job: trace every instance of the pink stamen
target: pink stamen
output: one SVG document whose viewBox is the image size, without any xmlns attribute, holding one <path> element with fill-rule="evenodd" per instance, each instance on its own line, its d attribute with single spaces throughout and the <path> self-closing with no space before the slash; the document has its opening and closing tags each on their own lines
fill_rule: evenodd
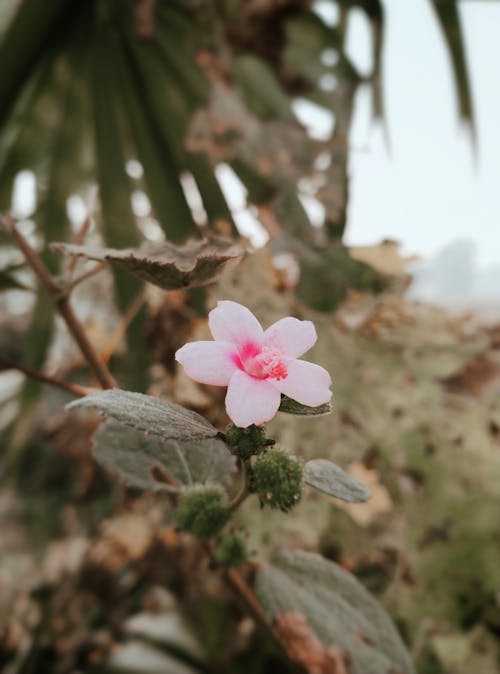
<svg viewBox="0 0 500 674">
<path fill-rule="evenodd" d="M 287 369 L 281 353 L 278 349 L 267 346 L 261 348 L 253 343 L 247 343 L 239 350 L 239 356 L 234 359 L 237 366 L 248 374 L 259 379 L 265 379 L 272 378 L 278 380 L 285 379 L 288 375 Z"/>
</svg>

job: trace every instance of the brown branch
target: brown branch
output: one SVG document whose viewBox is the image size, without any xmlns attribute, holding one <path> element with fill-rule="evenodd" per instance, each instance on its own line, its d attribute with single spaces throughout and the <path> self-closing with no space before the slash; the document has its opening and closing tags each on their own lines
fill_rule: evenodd
<svg viewBox="0 0 500 674">
<path fill-rule="evenodd" d="M 101 262 L 88 271 L 83 273 L 79 276 L 68 283 L 67 284 L 64 289 L 66 293 L 70 292 L 78 285 L 89 278 L 99 273 L 107 267 L 106 262 Z M 74 255 L 72 259 L 78 257 Z"/>
<path fill-rule="evenodd" d="M 37 276 L 40 282 L 47 292 L 57 310 L 63 319 L 89 365 L 92 369 L 102 388 L 108 389 L 117 387 L 116 382 L 107 367 L 102 361 L 93 346 L 88 339 L 84 329 L 74 311 L 67 295 L 54 279 L 38 254 L 31 246 L 22 234 L 17 229 L 13 220 L 5 216 L 1 216 L 1 221 L 6 231 L 24 254 L 26 260 Z"/>
<path fill-rule="evenodd" d="M 74 244 L 82 244 L 90 228 L 91 222 L 89 214 L 82 223 L 74 239 Z M 74 255 L 69 258 L 66 268 L 66 276 L 71 282 L 71 278 L 78 260 L 78 256 Z"/>
<path fill-rule="evenodd" d="M 238 571 L 234 569 L 230 569 L 224 573 L 224 579 L 232 590 L 237 594 L 245 605 L 248 611 L 264 631 L 270 635 L 273 641 L 279 650 L 285 657 L 287 661 L 293 669 L 290 670 L 296 674 L 307 674 L 305 668 L 292 661 L 289 653 L 279 634 L 265 613 L 263 608 L 252 590 Z"/>
<path fill-rule="evenodd" d="M 126 334 L 128 328 L 140 310 L 145 300 L 144 288 L 141 288 L 124 313 L 120 322 L 116 329 L 112 334 L 102 356 L 104 362 L 108 363 L 119 344 Z"/>
<path fill-rule="evenodd" d="M 0 368 L 13 369 L 18 371 L 29 377 L 69 392 L 79 396 L 83 396 L 89 394 L 93 389 L 66 382 L 24 366 L 1 356 L 0 357 Z"/>
</svg>

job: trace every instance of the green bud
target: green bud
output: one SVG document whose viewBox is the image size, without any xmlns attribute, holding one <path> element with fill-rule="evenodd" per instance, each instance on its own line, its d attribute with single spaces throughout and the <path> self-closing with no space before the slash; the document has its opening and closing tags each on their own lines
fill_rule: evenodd
<svg viewBox="0 0 500 674">
<path fill-rule="evenodd" d="M 247 428 L 242 428 L 232 425 L 225 432 L 226 441 L 234 453 L 243 461 L 247 460 L 255 455 L 261 454 L 267 446 L 274 444 L 274 441 L 266 438 L 264 428 L 256 425 L 252 425 Z"/>
<path fill-rule="evenodd" d="M 257 492 L 261 505 L 268 505 L 274 508 L 279 508 L 285 512 L 294 506 L 300 499 L 302 492 L 302 466 L 295 456 L 291 456 L 285 451 L 279 448 L 273 448 L 258 458 L 253 468 L 252 485 L 253 491 Z"/>
<path fill-rule="evenodd" d="M 244 562 L 248 555 L 245 543 L 241 537 L 238 534 L 232 533 L 222 537 L 217 546 L 214 552 L 214 558 L 220 565 L 227 568 L 240 566 Z"/>
<path fill-rule="evenodd" d="M 176 525 L 179 530 L 190 533 L 201 539 L 207 539 L 217 534 L 227 522 L 231 514 L 230 509 L 223 490 L 215 485 L 197 485 L 186 490 L 181 496 L 175 514 Z"/>
</svg>

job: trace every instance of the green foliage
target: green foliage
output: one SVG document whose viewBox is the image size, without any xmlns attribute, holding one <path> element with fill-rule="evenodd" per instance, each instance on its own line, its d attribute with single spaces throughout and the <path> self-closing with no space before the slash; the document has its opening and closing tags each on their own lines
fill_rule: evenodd
<svg viewBox="0 0 500 674">
<path fill-rule="evenodd" d="M 347 474 L 337 465 L 325 459 L 314 459 L 306 463 L 304 467 L 304 482 L 309 485 L 329 495 L 351 503 L 362 502 L 369 500 L 371 496 L 369 489 L 360 481 Z"/>
<path fill-rule="evenodd" d="M 229 533 L 222 536 L 219 541 L 213 555 L 217 563 L 226 568 L 239 567 L 245 561 L 248 556 L 248 552 L 244 541 L 241 536 L 235 533 Z"/>
<path fill-rule="evenodd" d="M 97 184 L 99 199 L 93 212 L 106 245 L 118 249 L 139 246 L 144 219 L 132 212 L 131 195 L 141 189 L 148 195 L 152 214 L 170 241 L 181 242 L 204 233 L 236 233 L 233 217 L 215 174 L 221 160 L 230 164 L 248 191 L 248 200 L 264 227 L 269 227 L 277 245 L 295 252 L 302 268 L 299 297 L 318 310 L 332 311 L 346 294 L 346 285 L 378 291 L 385 285 L 383 279 L 358 263 L 349 263 L 337 249 L 345 228 L 348 191 L 348 139 L 357 88 L 363 84 L 372 87 L 374 117 L 383 118 L 380 69 L 385 15 L 379 1 L 336 2 L 340 16 L 336 26 L 328 25 L 306 0 L 287 0 L 279 11 L 270 4 L 257 11 L 245 3 L 224 3 L 216 13 L 208 0 L 134 5 L 115 0 L 53 0 L 48 11 L 41 0 L 24 0 L 0 13 L 0 170 L 2 174 L 0 209 L 11 208 L 13 183 L 20 170 L 32 170 L 36 175 L 38 208 L 34 214 L 41 246 L 70 237 L 66 207 L 68 197 L 79 195 L 88 203 L 89 188 Z M 473 127 L 473 107 L 457 1 L 432 2 L 450 52 L 462 117 Z M 365 13 L 371 33 L 372 57 L 371 70 L 365 78 L 358 73 L 345 50 L 346 26 L 352 9 Z M 145 310 L 140 310 L 127 331 L 128 363 L 127 387 L 146 391 L 148 375 L 148 354 L 141 346 Z M 298 96 L 333 111 L 334 128 L 327 142 L 313 140 L 297 123 L 292 104 Z M 316 196 L 327 210 L 320 246 L 300 197 L 300 180 L 322 177 Z M 125 313 L 142 288 L 138 282 L 115 269 L 116 299 L 120 311 Z M 38 340 L 37 349 L 45 361 L 52 336 L 53 313 L 51 309 L 33 324 L 27 341 L 34 342 L 37 329 L 46 337 Z M 182 182 L 188 174 L 205 210 L 190 206 Z M 142 178 L 131 178 L 125 170 L 128 159 L 138 159 L 143 168 Z M 328 169 L 313 170 L 314 161 L 326 149 L 331 159 Z M 59 271 L 55 258 L 45 251 L 52 270 Z M 325 280 L 320 292 L 313 284 L 318 274 Z M 332 88 L 323 86 L 325 76 L 331 78 Z M 337 59 L 325 59 L 327 51 Z"/>
<path fill-rule="evenodd" d="M 252 488 L 257 494 L 262 506 L 267 505 L 273 508 L 278 508 L 285 512 L 297 504 L 302 494 L 302 466 L 296 457 L 290 455 L 281 448 L 271 448 L 256 460 L 252 470 Z"/>
<path fill-rule="evenodd" d="M 70 238 L 66 199 L 77 194 L 87 200 L 89 187 L 98 185 L 99 205 L 91 211 L 106 249 L 77 248 L 79 253 L 113 261 L 117 307 L 124 314 L 141 292 L 143 279 L 168 289 L 212 281 L 231 258 L 199 255 L 203 242 L 191 243 L 187 268 L 171 260 L 172 243 L 220 232 L 236 234 L 230 211 L 215 174 L 221 161 L 230 165 L 247 188 L 249 205 L 272 234 L 274 249 L 293 252 L 301 267 L 298 298 L 321 312 L 338 308 L 350 288 L 378 292 L 388 287 L 388 279 L 349 256 L 340 243 L 346 222 L 349 138 L 356 91 L 362 83 L 372 87 L 375 116 L 382 117 L 380 69 L 384 18 L 379 0 L 338 0 L 338 25 L 328 26 L 304 0 L 273 3 L 213 2 L 123 3 L 119 0 L 22 0 L 9 26 L 0 25 L 0 209 L 10 209 L 14 180 L 21 169 L 34 170 L 37 180 L 36 241 L 51 272 L 59 273 L 59 261 L 48 248 L 49 241 Z M 462 406 L 448 396 L 446 380 L 477 346 L 471 340 L 458 344 L 425 316 L 378 340 L 369 332 L 387 324 L 383 315 L 359 334 L 325 321 L 320 329 L 319 359 L 335 373 L 339 414 L 310 431 L 301 416 L 329 414 L 331 407 L 308 408 L 283 397 L 280 410 L 297 416 L 272 422 L 283 444 L 309 456 L 333 446 L 342 464 L 351 461 L 376 474 L 391 503 L 384 527 L 356 524 L 325 499 L 303 501 L 305 515 L 296 523 L 295 539 L 314 545 L 310 521 L 318 522 L 318 539 L 329 540 L 334 531 L 336 550 L 362 572 L 364 551 L 394 545 L 399 571 L 384 598 L 416 643 L 423 628 L 422 672 L 492 671 L 498 661 L 498 552 L 498 455 L 486 428 L 499 428 L 498 401 L 491 396 Z M 204 539 L 219 532 L 231 515 L 222 485 L 228 483 L 235 461 L 209 421 L 184 408 L 130 391 L 114 390 L 93 394 L 71 404 L 69 409 L 94 408 L 110 418 L 94 435 L 93 456 L 129 485 L 145 490 L 183 490 L 176 516 L 178 527 Z M 257 572 L 257 591 L 272 620 L 297 611 L 324 649 L 339 648 L 349 654 L 353 674 L 412 672 L 406 651 L 385 613 L 350 575 L 326 560 L 301 554 L 284 557 Z M 52 670 L 55 654 L 77 641 L 81 651 L 58 666 L 84 670 L 87 650 L 94 658 L 102 642 L 84 639 L 105 620 L 113 635 L 125 616 L 99 604 L 98 617 L 89 609 L 85 579 L 102 573 L 101 590 L 117 577 L 121 585 L 113 590 L 139 600 L 144 570 L 155 567 L 155 559 L 123 559 L 127 573 L 118 573 L 123 545 L 101 539 L 112 572 L 97 565 L 59 574 L 69 591 L 50 606 L 46 569 L 40 575 L 38 598 L 28 594 L 15 604 L 28 607 L 36 628 L 20 636 L 22 671 Z M 250 485 L 263 505 L 288 510 L 297 502 L 302 490 L 302 465 L 280 449 L 271 449 L 261 427 L 226 432 L 232 451 L 248 464 Z M 456 0 L 433 2 L 451 54 L 462 116 L 473 126 L 473 109 Z M 7 348 L 23 343 L 26 365 L 43 369 L 54 333 L 53 308 L 45 295 L 38 295 L 28 329 L 25 321 Z M 368 489 L 333 463 L 316 459 L 305 464 L 304 482 L 349 503 L 367 499 Z M 363 78 L 345 53 L 346 24 L 353 8 L 365 12 L 372 34 L 372 71 Z M 200 669 L 152 646 L 133 646 L 108 666 L 112 669 L 194 671 Z M 143 341 L 147 313 L 143 307 L 127 331 L 127 374 L 130 388 L 147 390 L 149 355 Z M 292 103 L 299 96 L 334 112 L 334 129 L 327 141 L 315 142 L 296 122 Z M 131 194 L 145 190 L 155 219 L 168 240 L 159 256 L 139 246 L 148 221 L 132 211 Z M 38 384 L 27 382 L 13 435 L 19 441 L 43 426 L 22 414 L 29 408 L 47 421 L 47 408 L 37 405 Z M 299 198 L 303 179 L 319 178 L 316 196 L 326 209 L 325 224 L 316 232 Z M 69 600 L 79 628 L 77 638 L 48 637 L 44 631 Z M 245 555 L 243 541 L 231 533 L 221 539 L 214 555 L 221 565 L 236 565 Z M 68 521 L 56 533 L 85 528 L 73 519 L 74 503 L 56 502 L 48 518 L 52 526 L 62 511 Z M 92 462 L 84 462 L 75 500 L 88 498 Z M 51 498 L 66 481 L 58 474 L 34 488 Z M 189 205 L 182 182 L 187 176 L 199 192 L 203 209 Z M 9 268 L 0 272 L 0 290 L 16 290 L 17 276 Z M 257 538 L 274 519 L 249 513 Z M 144 175 L 135 179 L 127 172 L 127 160 L 139 159 Z M 283 309 L 284 293 L 263 302 L 267 310 Z M 3 555 L 2 574 L 18 567 L 16 555 Z M 315 159 L 327 152 L 329 168 L 314 170 Z M 429 617 L 450 631 L 425 631 Z M 162 584 L 167 563 L 146 582 Z M 86 525 L 93 531 L 102 518 L 92 513 Z M 190 564 L 185 577 L 176 569 L 188 597 Z M 275 528 L 265 543 L 289 535 Z M 14 637 L 27 618 L 13 620 Z M 324 58 L 326 49 L 335 54 L 336 64 Z M 51 468 L 67 464 L 52 455 Z M 225 605 L 221 621 L 229 624 L 229 610 Z M 325 74 L 335 86 L 324 89 Z M 49 438 L 58 432 L 43 425 Z M 99 596 L 99 583 L 88 595 Z"/>
<path fill-rule="evenodd" d="M 118 389 L 111 389 L 90 394 L 68 404 L 66 409 L 71 410 L 82 408 L 97 409 L 102 415 L 114 418 L 121 424 L 152 435 L 159 436 L 164 439 L 183 440 L 189 440 L 213 437 L 217 434 L 217 430 L 200 415 L 179 405 L 162 401 L 155 397 Z"/>
<path fill-rule="evenodd" d="M 157 490 L 177 484 L 184 485 L 209 482 L 227 485 L 235 468 L 234 459 L 223 442 L 215 438 L 188 440 L 167 440 L 160 436 L 147 433 L 122 425 L 112 420 L 107 420 L 93 436 L 93 456 L 101 465 L 117 474 L 124 484 L 143 490 Z"/>
<path fill-rule="evenodd" d="M 390 671 L 397 671 L 403 674 L 411 674 L 415 672 L 408 654 L 392 622 L 382 607 L 352 575 L 337 565 L 319 556 L 305 553 L 281 553 L 272 565 L 263 566 L 257 573 L 256 592 L 269 617 L 279 623 L 281 618 L 298 613 L 305 617 L 308 627 L 325 647 L 334 646 L 348 656 L 352 674 L 386 674 Z"/>
<path fill-rule="evenodd" d="M 389 279 L 384 276 L 365 263 L 354 259 L 350 256 L 346 248 L 337 242 L 324 249 L 310 250 L 300 250 L 301 268 L 301 275 L 297 291 L 298 297 L 313 308 L 320 311 L 334 311 L 345 298 L 349 289 L 353 288 L 358 290 L 379 293 L 388 287 Z M 317 283 L 320 277 L 322 283 Z"/>
<path fill-rule="evenodd" d="M 475 121 L 473 101 L 466 57 L 463 31 L 460 19 L 459 6 L 457 0 L 432 0 L 432 5 L 438 20 L 450 55 L 456 93 L 458 100 L 458 107 L 461 118 L 469 124 L 474 135 L 475 131 Z"/>
<path fill-rule="evenodd" d="M 223 490 L 218 487 L 210 485 L 203 486 L 197 485 L 187 489 L 180 497 L 175 514 L 175 522 L 178 529 L 191 534 L 203 540 L 215 536 L 223 528 L 230 518 L 231 512 Z"/>
<path fill-rule="evenodd" d="M 284 413 L 302 416 L 321 416 L 330 414 L 332 411 L 332 403 L 327 403 L 314 407 L 301 404 L 282 394 L 279 411 Z"/>
<path fill-rule="evenodd" d="M 243 462 L 255 455 L 262 453 L 266 447 L 274 444 L 274 441 L 267 438 L 264 428 L 253 424 L 246 428 L 238 427 L 232 424 L 226 430 L 224 435 L 227 443 L 235 455 L 239 457 Z"/>
</svg>

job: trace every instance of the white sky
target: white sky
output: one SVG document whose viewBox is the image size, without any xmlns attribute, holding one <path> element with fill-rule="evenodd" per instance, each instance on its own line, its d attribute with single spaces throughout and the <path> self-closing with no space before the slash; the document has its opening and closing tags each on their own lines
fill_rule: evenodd
<svg viewBox="0 0 500 674">
<path fill-rule="evenodd" d="M 405 251 L 431 255 L 456 238 L 470 238 L 476 243 L 478 265 L 500 264 L 500 41 L 497 34 L 500 21 L 500 2 L 475 0 L 460 3 L 475 104 L 479 143 L 478 157 L 474 158 L 470 139 L 459 123 L 448 55 L 428 0 L 385 0 L 387 22 L 383 64 L 384 88 L 390 147 L 388 152 L 381 130 L 373 127 L 369 117 L 369 93 L 360 91 L 351 141 L 351 193 L 346 241 L 350 244 L 366 244 L 388 237 L 403 241 Z M 369 45 L 362 15 L 353 19 L 349 35 L 350 54 L 362 64 L 367 62 Z"/>
</svg>

